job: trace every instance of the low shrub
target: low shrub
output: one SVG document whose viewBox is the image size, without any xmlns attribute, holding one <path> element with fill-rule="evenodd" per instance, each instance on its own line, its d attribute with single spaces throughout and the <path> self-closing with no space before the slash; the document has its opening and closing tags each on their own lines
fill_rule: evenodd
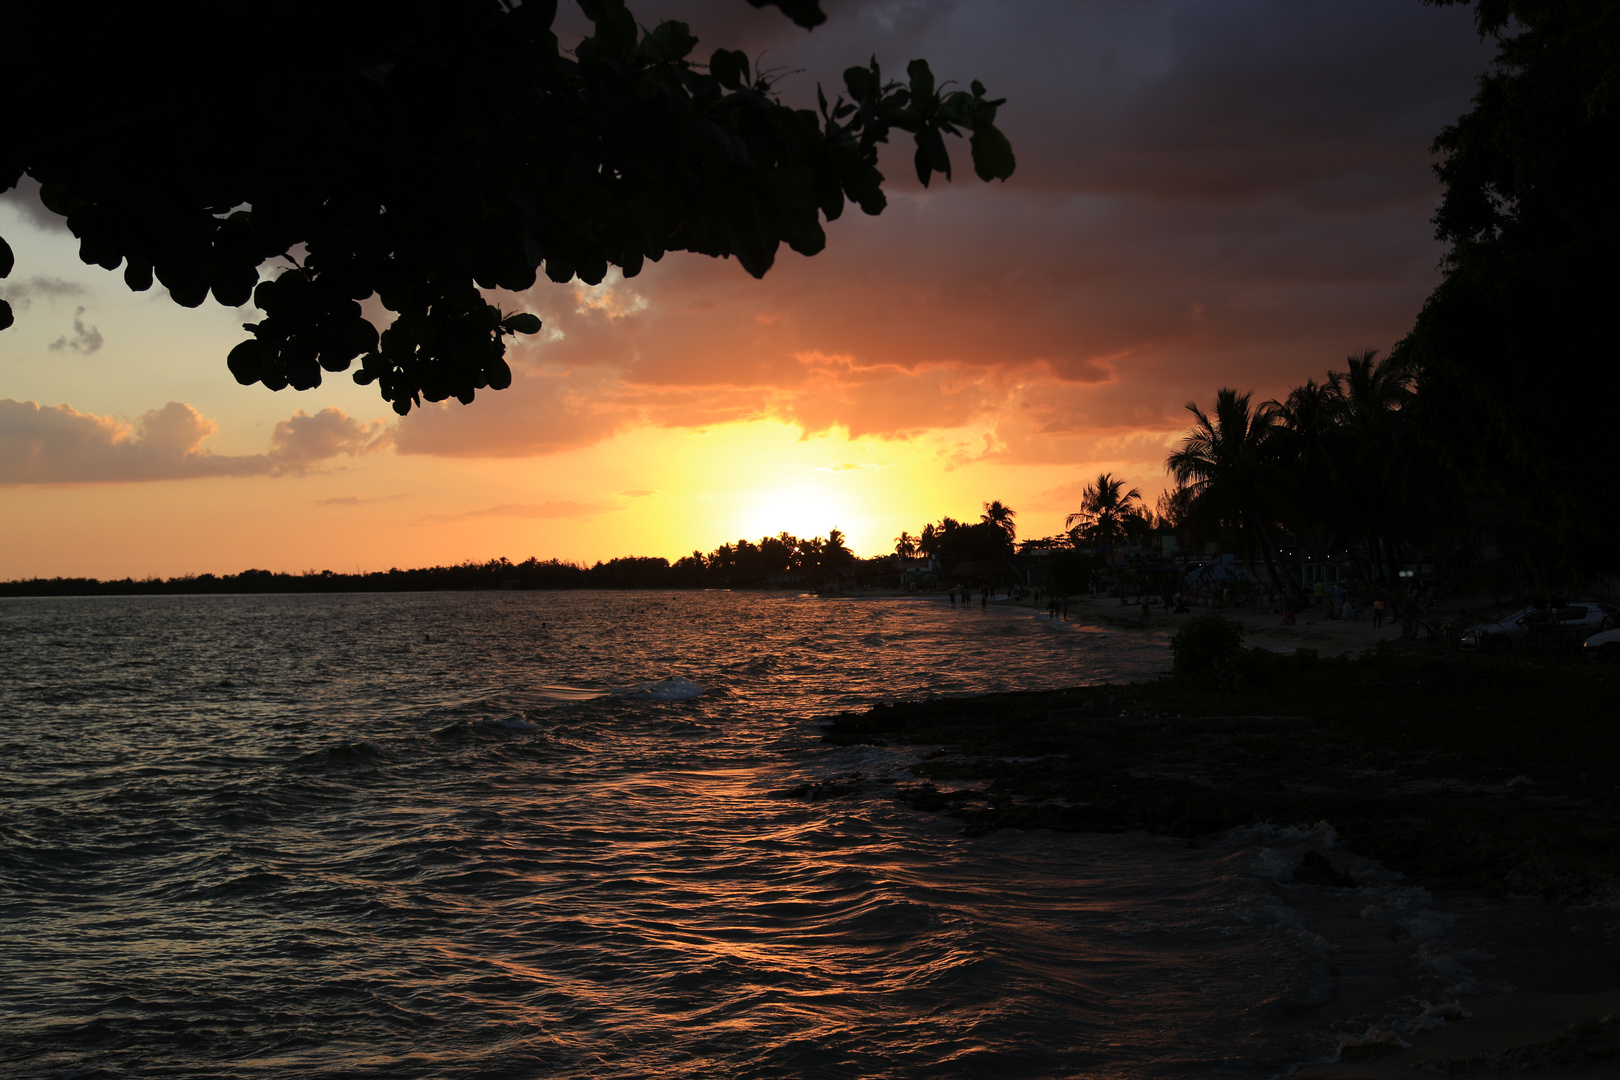
<svg viewBox="0 0 1620 1080">
<path fill-rule="evenodd" d="M 1216 614 L 1193 616 L 1184 622 L 1172 638 L 1173 671 L 1179 677 L 1196 677 L 1214 673 L 1223 660 L 1229 662 L 1243 651 L 1242 641 L 1243 629 L 1242 624 Z"/>
</svg>

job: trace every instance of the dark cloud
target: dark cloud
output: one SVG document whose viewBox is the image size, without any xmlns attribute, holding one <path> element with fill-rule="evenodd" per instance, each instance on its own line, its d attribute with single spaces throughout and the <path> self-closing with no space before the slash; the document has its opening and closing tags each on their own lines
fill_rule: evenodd
<svg viewBox="0 0 1620 1080">
<path fill-rule="evenodd" d="M 1010 100 L 1000 116 L 1020 155 L 1019 172 L 1005 185 L 972 180 L 959 144 L 957 181 L 923 193 L 910 175 L 908 139 L 897 138 L 885 163 L 894 197 L 878 219 L 851 210 L 828 227 L 828 250 L 809 260 L 784 251 L 765 281 L 753 281 L 732 263 L 674 254 L 636 279 L 589 290 L 540 284 L 520 300 L 546 322 L 545 341 L 514 350 L 517 385 L 468 411 L 452 404 L 413 414 L 399 428 L 402 452 L 519 456 L 590 444 L 637 425 L 694 426 L 770 416 L 817 431 L 897 437 L 979 423 L 1005 432 L 995 451 L 1038 461 L 1097 452 L 1097 441 L 1136 432 L 1151 440 L 1184 424 L 1183 404 L 1226 382 L 1272 394 L 1364 347 L 1386 348 L 1404 333 L 1436 277 L 1440 251 L 1427 220 L 1438 194 L 1428 147 L 1435 131 L 1463 111 L 1489 55 L 1462 8 L 1433 9 L 1405 0 L 1091 0 L 1087 2 L 853 2 L 829 6 L 830 22 L 811 34 L 732 0 L 658 0 L 633 6 L 646 26 L 671 13 L 689 19 L 707 49 L 726 44 L 788 71 L 779 84 L 790 101 L 809 104 L 817 79 L 836 87 L 840 69 L 875 52 L 893 75 L 913 56 L 928 56 L 941 77 L 978 77 Z"/>
<path fill-rule="evenodd" d="M 36 276 L 23 280 L 0 282 L 0 299 L 6 300 L 19 310 L 28 310 L 36 297 L 51 300 L 68 297 L 76 298 L 89 295 L 89 289 L 82 285 L 53 277 Z"/>
<path fill-rule="evenodd" d="M 784 251 L 765 281 L 753 281 L 733 262 L 673 254 L 635 279 L 591 288 L 546 284 L 499 302 L 540 314 L 545 332 L 512 351 L 513 388 L 416 410 L 394 429 L 303 413 L 277 426 L 266 466 L 289 470 L 394 443 L 399 453 L 456 456 L 533 456 L 593 444 L 639 426 L 696 427 L 768 417 L 823 431 L 897 438 L 976 425 L 993 427 L 949 453 L 956 464 L 989 456 L 1034 462 L 1145 454 L 1186 421 L 1182 405 L 1228 383 L 1268 396 L 1364 347 L 1385 348 L 1404 333 L 1436 278 L 1439 253 L 1428 220 L 1438 193 L 1428 146 L 1436 131 L 1463 111 L 1488 58 L 1464 8 L 1433 8 L 1408 0 L 951 0 L 852 0 L 828 2 L 829 22 L 811 34 L 735 0 L 633 0 L 643 25 L 679 15 L 700 35 L 700 57 L 718 46 L 741 48 L 778 76 L 787 101 L 809 106 L 818 80 L 836 94 L 842 68 L 876 54 L 891 77 L 925 55 L 941 78 L 979 78 L 1008 101 L 999 118 L 1020 155 L 1013 180 L 984 186 L 971 177 L 965 143 L 952 143 L 957 181 L 922 192 L 911 173 L 909 140 L 898 135 L 883 158 L 893 199 L 880 218 L 851 209 L 828 227 L 828 250 L 809 260 Z M 571 5 L 564 5 L 563 34 L 583 28 Z"/>
<path fill-rule="evenodd" d="M 67 350 L 84 355 L 92 354 L 100 349 L 104 344 L 104 338 L 98 327 L 86 324 L 83 318 L 87 308 L 81 306 L 75 309 L 73 320 L 74 335 L 70 338 L 64 335 L 48 346 L 49 351 L 62 351 Z"/>
<path fill-rule="evenodd" d="M 276 426 L 269 454 L 235 456 L 214 454 L 201 445 L 219 426 L 186 403 L 174 402 L 143 414 L 133 425 L 114 418 L 79 412 L 66 404 L 43 408 L 36 403 L 0 399 L 0 484 L 132 482 L 213 477 L 299 474 L 338 455 L 368 453 L 387 443 L 380 421 L 364 427 L 333 408 L 307 418 L 301 411 Z"/>
</svg>

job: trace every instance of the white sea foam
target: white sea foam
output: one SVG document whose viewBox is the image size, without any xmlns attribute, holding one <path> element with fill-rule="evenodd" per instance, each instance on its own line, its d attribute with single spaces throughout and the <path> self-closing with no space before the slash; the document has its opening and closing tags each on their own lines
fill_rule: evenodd
<svg viewBox="0 0 1620 1080">
<path fill-rule="evenodd" d="M 486 722 L 492 725 L 512 730 L 529 731 L 536 730 L 537 726 L 519 714 L 514 714 L 507 717 Z"/>
<path fill-rule="evenodd" d="M 706 687 L 679 676 L 674 676 L 669 678 L 613 691 L 614 696 L 637 698 L 662 701 L 681 701 L 694 699 L 706 693 Z"/>
<path fill-rule="evenodd" d="M 532 694 L 544 700 L 560 702 L 583 702 L 611 698 L 638 698 L 663 701 L 689 700 L 703 695 L 708 688 L 679 676 L 673 676 L 666 679 L 620 687 L 596 688 L 569 686 L 540 686 L 533 689 Z"/>
</svg>

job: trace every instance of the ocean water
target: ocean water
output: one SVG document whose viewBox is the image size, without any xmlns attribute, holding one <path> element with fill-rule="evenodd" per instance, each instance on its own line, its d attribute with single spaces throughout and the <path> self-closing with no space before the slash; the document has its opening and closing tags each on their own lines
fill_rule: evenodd
<svg viewBox="0 0 1620 1080">
<path fill-rule="evenodd" d="M 939 602 L 713 592 L 511 593 L 0 600 L 0 1075 L 24 1077 L 1269 1077 L 1405 1023 L 1456 987 L 1457 961 L 1443 954 L 1444 919 L 1420 892 L 1367 864 L 1352 898 L 1286 883 L 1298 851 L 1333 844 L 1327 829 L 1247 829 L 1200 845 L 1143 835 L 963 834 L 955 821 L 902 807 L 877 783 L 862 797 L 812 803 L 779 796 L 797 784 L 851 774 L 908 779 L 916 748 L 827 747 L 818 720 L 887 699 L 1145 678 L 1170 666 L 1167 640 L 1050 624 L 1031 611 L 952 611 Z M 1362 920 L 1392 943 L 1387 1008 L 1338 1011 L 1329 918 Z"/>
</svg>

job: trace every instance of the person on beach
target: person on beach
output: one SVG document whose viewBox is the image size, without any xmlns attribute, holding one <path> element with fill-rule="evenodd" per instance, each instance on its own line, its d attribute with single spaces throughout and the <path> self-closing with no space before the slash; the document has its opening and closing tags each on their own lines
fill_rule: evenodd
<svg viewBox="0 0 1620 1080">
<path fill-rule="evenodd" d="M 1384 601 L 1381 594 L 1374 597 L 1373 604 L 1373 625 L 1375 629 L 1381 629 L 1383 622 L 1385 606 Z"/>
<path fill-rule="evenodd" d="M 1150 624 L 1151 610 L 1151 599 L 1144 593 L 1141 603 L 1144 627 Z"/>
</svg>

